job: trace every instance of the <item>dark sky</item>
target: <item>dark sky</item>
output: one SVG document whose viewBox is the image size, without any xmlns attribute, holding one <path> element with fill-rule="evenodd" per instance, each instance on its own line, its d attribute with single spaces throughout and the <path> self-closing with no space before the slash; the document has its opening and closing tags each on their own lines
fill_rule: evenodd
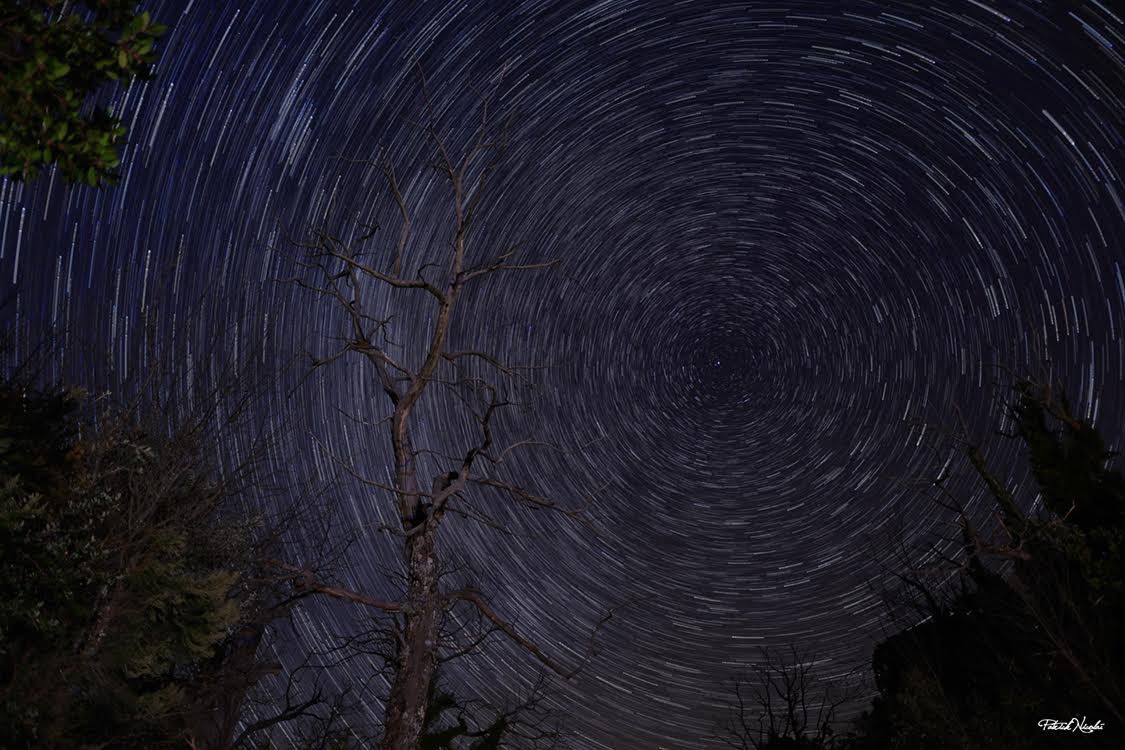
<svg viewBox="0 0 1125 750">
<path fill-rule="evenodd" d="M 598 613 L 628 597 L 648 597 L 611 621 L 590 670 L 554 694 L 571 718 L 578 749 L 706 748 L 725 683 L 765 647 L 799 642 L 819 653 L 824 674 L 841 674 L 861 663 L 879 633 L 881 610 L 867 583 L 896 526 L 912 541 L 938 530 L 939 514 L 909 483 L 942 463 L 920 421 L 949 425 L 954 401 L 981 435 L 995 422 L 991 362 L 1025 370 L 1049 360 L 1085 414 L 1114 429 L 1125 411 L 1125 239 L 1122 174 L 1123 21 L 1100 2 L 738 2 L 639 0 L 564 2 L 191 1 L 145 3 L 170 28 L 154 80 L 111 95 L 130 128 L 119 186 L 103 191 L 64 186 L 54 175 L 23 185 L 0 180 L 0 284 L 19 299 L 5 314 L 31 338 L 54 327 L 74 349 L 108 352 L 121 378 L 138 369 L 139 319 L 158 315 L 164 354 L 193 378 L 265 336 L 264 373 L 280 368 L 302 349 L 325 351 L 342 324 L 338 314 L 278 278 L 295 273 L 285 254 L 269 249 L 319 220 L 334 194 L 340 231 L 356 218 L 396 225 L 378 170 L 332 157 L 373 158 L 383 145 L 393 157 L 416 223 L 411 269 L 439 252 L 451 226 L 448 190 L 428 163 L 416 62 L 428 76 L 436 118 L 455 145 L 471 136 L 479 92 L 495 90 L 497 111 L 510 115 L 509 147 L 475 240 L 478 258 L 517 242 L 524 262 L 562 258 L 559 272 L 496 278 L 465 301 L 455 337 L 518 362 L 543 362 L 535 411 L 509 420 L 508 431 L 587 448 L 579 454 L 536 453 L 514 465 L 512 476 L 565 501 L 594 494 L 601 539 L 558 517 L 513 515 L 514 538 L 453 521 L 443 541 L 476 569 L 500 608 L 562 660 L 573 660 Z M 381 395 L 364 369 L 341 365 L 295 389 L 299 372 L 275 377 L 260 418 L 292 428 L 269 458 L 276 476 L 295 487 L 322 484 L 339 473 L 328 454 L 346 457 L 373 477 L 387 476 L 387 438 L 342 417 L 337 407 L 376 419 L 386 414 Z M 396 549 L 371 529 L 394 518 L 388 500 L 343 480 L 328 497 L 361 534 L 349 579 L 359 589 L 386 594 Z M 501 648 L 472 663 L 459 679 L 493 699 L 528 677 L 531 659 Z M 429 324 L 427 300 L 400 293 L 373 298 L 409 351 Z M 435 448 L 464 445 L 473 426 L 435 399 L 422 407 L 419 441 Z M 999 465 L 1014 465 L 1015 447 L 1000 441 L 988 453 Z M 323 618 L 301 628 L 313 642 L 340 623 Z M 91 378 L 112 377 L 90 358 Z M 1026 471 L 1009 478 L 1026 490 Z"/>
</svg>

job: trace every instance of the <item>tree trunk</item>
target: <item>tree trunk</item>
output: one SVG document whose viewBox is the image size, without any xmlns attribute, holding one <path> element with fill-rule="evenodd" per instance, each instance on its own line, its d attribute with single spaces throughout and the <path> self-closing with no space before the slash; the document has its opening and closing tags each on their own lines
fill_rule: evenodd
<svg viewBox="0 0 1125 750">
<path fill-rule="evenodd" d="M 409 564 L 409 588 L 404 632 L 397 656 L 395 674 L 386 711 L 381 750 L 417 750 L 421 741 L 432 678 L 435 670 L 440 611 L 434 541 L 435 526 L 422 520 L 423 528 L 407 539 L 407 553 Z"/>
</svg>

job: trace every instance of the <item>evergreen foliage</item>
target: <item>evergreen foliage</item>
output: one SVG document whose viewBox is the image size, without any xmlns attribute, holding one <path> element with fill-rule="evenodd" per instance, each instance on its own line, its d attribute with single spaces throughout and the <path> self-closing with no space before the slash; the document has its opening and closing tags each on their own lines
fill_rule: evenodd
<svg viewBox="0 0 1125 750">
<path fill-rule="evenodd" d="M 147 436 L 111 414 L 100 414 L 96 432 L 91 421 L 79 419 L 80 394 L 63 391 L 38 392 L 8 384 L 0 388 L 0 630 L 0 746 L 11 748 L 98 747 L 133 748 L 183 747 L 189 738 L 203 736 L 202 721 L 224 679 L 223 660 L 244 617 L 246 546 L 237 526 L 215 513 L 216 487 L 180 443 Z"/>
<path fill-rule="evenodd" d="M 865 748 L 1060 748 L 1075 740 L 1066 733 L 1041 730 L 1038 722 L 1047 719 L 1100 721 L 1118 731 L 1095 730 L 1082 737 L 1084 747 L 1113 747 L 1125 722 L 1125 648 L 1120 634 L 1125 631 L 1125 479 L 1109 466 L 1104 440 L 1093 426 L 1073 415 L 1066 400 L 1047 387 L 1024 380 L 1016 385 L 1011 414 L 1039 489 L 1043 512 L 1033 516 L 1023 514 L 983 461 L 976 445 L 967 444 L 964 451 L 994 500 L 1005 538 L 999 542 L 984 539 L 963 512 L 960 516 L 965 561 L 955 590 L 933 593 L 926 621 L 888 638 L 876 648 L 872 663 L 880 696 L 861 720 Z"/>
</svg>

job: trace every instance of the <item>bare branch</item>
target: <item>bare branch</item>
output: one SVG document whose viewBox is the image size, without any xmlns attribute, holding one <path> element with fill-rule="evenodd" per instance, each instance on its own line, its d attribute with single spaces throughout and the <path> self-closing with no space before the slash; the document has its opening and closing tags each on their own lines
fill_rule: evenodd
<svg viewBox="0 0 1125 750">
<path fill-rule="evenodd" d="M 552 268 L 561 264 L 561 259 L 539 263 L 523 264 L 511 264 L 504 262 L 513 252 L 509 251 L 496 259 L 488 265 L 465 271 L 461 281 L 465 283 L 479 277 L 499 272 L 510 271 L 519 271 L 540 270 Z"/>
<path fill-rule="evenodd" d="M 385 274 L 369 266 L 355 260 L 353 254 L 346 254 L 330 248 L 326 248 L 322 246 L 321 250 L 322 254 L 340 261 L 354 269 L 376 280 L 396 288 L 405 289 L 423 289 L 440 302 L 444 302 L 446 298 L 444 293 L 436 287 L 421 279 L 408 279 L 395 275 Z"/>
<path fill-rule="evenodd" d="M 397 277 L 401 274 L 402 263 L 403 257 L 411 229 L 411 217 L 397 180 L 392 164 L 389 159 L 384 159 L 383 170 L 393 197 L 399 210 L 402 221 L 402 227 L 398 244 L 392 267 L 392 274 Z"/>
<path fill-rule="evenodd" d="M 263 564 L 285 573 L 284 579 L 291 581 L 292 585 L 300 592 L 321 594 L 334 598 L 358 604 L 375 608 L 388 613 L 396 613 L 405 611 L 403 603 L 397 602 L 391 602 L 378 599 L 343 588 L 326 584 L 318 580 L 312 571 L 278 560 L 269 559 L 263 561 Z"/>
<path fill-rule="evenodd" d="M 459 351 L 455 352 L 446 352 L 442 354 L 443 358 L 450 362 L 455 362 L 461 358 L 470 357 L 478 358 L 492 366 L 504 374 L 512 376 L 516 375 L 518 370 L 527 370 L 544 369 L 544 366 L 528 365 L 505 365 L 496 358 L 484 352 L 476 351 Z"/>
<path fill-rule="evenodd" d="M 518 485 L 493 478 L 472 478 L 470 482 L 483 486 L 501 490 L 518 502 L 533 508 L 556 511 L 575 518 L 581 518 L 592 502 L 593 495 L 581 507 L 571 508 L 563 506 L 548 498 L 533 493 Z"/>
<path fill-rule="evenodd" d="M 566 679 L 574 677 L 585 668 L 594 651 L 594 640 L 601 627 L 612 618 L 615 610 L 610 610 L 595 626 L 591 634 L 587 655 L 577 667 L 569 670 L 544 652 L 537 644 L 521 635 L 512 624 L 496 613 L 480 592 L 474 589 L 462 589 L 447 594 L 445 599 L 465 601 L 476 607 L 480 613 L 519 646 L 531 654 L 547 668 Z"/>
</svg>

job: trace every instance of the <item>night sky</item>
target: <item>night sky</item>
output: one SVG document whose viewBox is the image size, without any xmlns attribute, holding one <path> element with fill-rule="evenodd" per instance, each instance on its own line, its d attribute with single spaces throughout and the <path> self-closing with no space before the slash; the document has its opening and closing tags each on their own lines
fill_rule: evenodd
<svg viewBox="0 0 1125 750">
<path fill-rule="evenodd" d="M 528 408 L 507 418 L 506 435 L 555 441 L 574 450 L 523 453 L 506 475 L 566 503 L 590 496 L 600 537 L 561 516 L 504 511 L 514 536 L 452 518 L 442 539 L 451 561 L 471 563 L 496 605 L 561 661 L 576 664 L 591 626 L 608 607 L 635 598 L 602 632 L 600 653 L 583 675 L 554 689 L 581 748 L 705 748 L 730 679 L 759 657 L 758 647 L 797 643 L 817 652 L 829 677 L 861 666 L 881 633 L 883 610 L 868 583 L 897 529 L 911 544 L 941 530 L 942 514 L 911 482 L 936 472 L 935 427 L 952 424 L 954 402 L 981 436 L 997 423 L 992 362 L 1024 372 L 1050 362 L 1079 407 L 1116 441 L 1125 405 L 1125 240 L 1122 163 L 1125 26 L 1100 2 L 739 2 L 639 0 L 500 3 L 193 0 L 144 4 L 170 30 L 153 80 L 107 94 L 130 127 L 118 187 L 100 191 L 65 185 L 51 172 L 26 185 L 0 180 L 0 286 L 19 297 L 3 314 L 29 339 L 59 330 L 70 349 L 111 354 L 73 357 L 93 383 L 129 377 L 140 368 L 140 320 L 157 317 L 161 351 L 188 383 L 266 338 L 258 371 L 276 372 L 257 418 L 289 430 L 267 458 L 276 480 L 289 487 L 327 486 L 329 502 L 361 537 L 344 578 L 358 590 L 389 595 L 398 547 L 375 528 L 395 520 L 393 504 L 342 473 L 331 456 L 344 457 L 371 478 L 389 478 L 388 437 L 341 415 L 386 416 L 385 399 L 366 368 L 341 363 L 312 375 L 292 364 L 302 351 L 327 352 L 343 328 L 340 314 L 283 279 L 296 273 L 284 240 L 319 223 L 334 196 L 333 228 L 345 235 L 360 220 L 384 225 L 374 247 L 393 248 L 397 215 L 377 169 L 333 158 L 391 155 L 416 222 L 407 275 L 447 247 L 451 200 L 418 122 L 425 117 L 415 64 L 427 75 L 436 120 L 456 147 L 472 136 L 480 93 L 495 91 L 495 112 L 509 117 L 509 145 L 472 245 L 479 261 L 513 244 L 522 263 L 562 259 L 558 270 L 491 278 L 463 301 L 454 341 L 520 364 L 543 364 Z M 455 674 L 466 691 L 502 701 L 536 669 L 528 655 L 498 647 Z M 417 442 L 438 451 L 472 444 L 475 426 L 439 397 L 422 403 Z M 432 302 L 421 294 L 373 295 L 410 359 L 431 322 Z M 346 625 L 329 612 L 299 624 L 311 644 Z M 999 466 L 1018 466 L 1016 445 L 996 438 L 986 453 Z M 954 488 L 971 504 L 984 496 L 967 481 Z M 1017 467 L 1008 481 L 1026 490 L 1028 473 Z"/>
</svg>

